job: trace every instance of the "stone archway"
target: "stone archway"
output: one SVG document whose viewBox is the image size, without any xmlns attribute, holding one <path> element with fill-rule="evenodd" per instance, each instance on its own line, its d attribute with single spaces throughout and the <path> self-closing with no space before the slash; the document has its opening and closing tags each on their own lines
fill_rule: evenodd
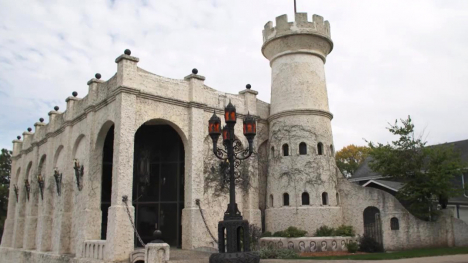
<svg viewBox="0 0 468 263">
<path fill-rule="evenodd" d="M 175 129 L 164 123 L 151 121 L 142 125 L 137 131 L 135 135 L 133 189 L 132 203 L 135 208 L 135 223 L 139 234 L 144 242 L 147 243 L 153 239 L 152 234 L 154 232 L 156 224 L 162 232 L 162 239 L 172 246 L 182 247 L 182 231 L 181 216 L 184 205 L 184 182 L 185 156 L 184 145 L 181 138 Z M 135 238 L 135 246 L 141 246 L 136 238 Z"/>
<path fill-rule="evenodd" d="M 369 236 L 376 240 L 376 241 L 382 245 L 383 245 L 382 231 L 381 222 L 380 211 L 377 207 L 370 206 L 363 210 L 364 231 L 364 235 Z"/>
</svg>

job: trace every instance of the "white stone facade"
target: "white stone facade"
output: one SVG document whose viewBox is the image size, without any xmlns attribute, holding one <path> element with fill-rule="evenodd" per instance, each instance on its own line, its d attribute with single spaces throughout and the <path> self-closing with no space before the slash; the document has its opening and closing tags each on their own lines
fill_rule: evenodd
<svg viewBox="0 0 468 263">
<path fill-rule="evenodd" d="M 191 74 L 181 80 L 165 78 L 146 71 L 137 66 L 139 58 L 123 54 L 116 59 L 117 73 L 108 80 L 92 79 L 88 82 L 89 92 L 84 98 L 68 97 L 66 111 L 50 111 L 48 124 L 36 123 L 34 132 L 23 132 L 23 140 L 13 140 L 12 173 L 7 217 L 0 252 L 3 262 L 126 262 L 135 246 L 134 234 L 122 196 L 128 196 L 130 213 L 135 221 L 135 208 L 131 205 L 135 169 L 134 164 L 136 131 L 144 125 L 167 125 L 176 131 L 182 142 L 184 151 L 183 192 L 183 209 L 181 213 L 181 245 L 185 250 L 216 246 L 208 231 L 217 237 L 217 224 L 222 218 L 228 202 L 227 194 L 216 192 L 216 187 L 206 181 L 211 168 L 220 163 L 213 157 L 211 140 L 207 133 L 207 123 L 214 110 L 221 116 L 230 99 L 236 107 L 239 121 L 235 131 L 244 146 L 249 144 L 242 134 L 242 119 L 248 112 L 257 119 L 257 133 L 253 157 L 243 163 L 242 168 L 249 178 L 249 187 L 236 189 L 239 208 L 243 216 L 252 224 L 265 227 L 267 231 L 283 230 L 292 225 L 306 230 L 311 234 L 320 226 L 353 225 L 359 234 L 363 233 L 363 210 L 370 205 L 381 210 L 383 242 L 386 249 L 400 249 L 407 244 L 412 247 L 467 244 L 468 225 L 445 216 L 437 223 L 422 222 L 411 216 L 393 196 L 378 190 L 363 188 L 348 182 L 336 168 L 331 125 L 332 115 L 329 110 L 324 68 L 326 57 L 333 48 L 329 23 L 315 14 L 309 23 L 306 14 L 298 13 L 294 22 L 288 22 L 285 15 L 277 18 L 275 28 L 271 21 L 265 25 L 262 51 L 272 67 L 272 89 L 271 104 L 258 100 L 256 91 L 247 89 L 235 94 L 222 93 L 205 85 L 203 75 Z M 114 131 L 112 166 L 112 189 L 107 224 L 102 223 L 101 199 L 104 147 L 107 133 L 113 127 Z M 83 188 L 78 190 L 73 163 L 76 158 L 84 167 Z M 395 216 L 399 219 L 401 231 L 390 230 L 389 220 Z M 55 169 L 62 174 L 61 193 L 59 197 L 54 174 Z M 45 179 L 44 196 L 42 200 L 38 186 L 38 174 Z M 31 186 L 28 200 L 25 185 L 26 178 Z M 204 223 L 197 201 L 198 199 L 205 219 Z M 289 197 L 289 204 L 285 205 L 285 192 Z M 106 240 L 101 240 L 102 229 L 106 234 Z M 18 186 L 18 202 L 15 195 L 15 186 Z M 303 193 L 308 195 L 308 202 L 304 201 Z"/>
</svg>

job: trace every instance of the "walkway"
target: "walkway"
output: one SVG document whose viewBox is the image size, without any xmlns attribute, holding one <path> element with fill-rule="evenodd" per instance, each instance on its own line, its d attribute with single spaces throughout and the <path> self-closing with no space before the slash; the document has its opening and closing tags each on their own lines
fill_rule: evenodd
<svg viewBox="0 0 468 263">
<path fill-rule="evenodd" d="M 468 253 L 463 255 L 438 256 L 432 257 L 414 258 L 394 260 L 270 260 L 261 260 L 261 263 L 282 263 L 286 262 L 303 263 L 361 263 L 365 262 L 369 263 L 371 262 L 386 263 L 468 263 Z"/>
</svg>

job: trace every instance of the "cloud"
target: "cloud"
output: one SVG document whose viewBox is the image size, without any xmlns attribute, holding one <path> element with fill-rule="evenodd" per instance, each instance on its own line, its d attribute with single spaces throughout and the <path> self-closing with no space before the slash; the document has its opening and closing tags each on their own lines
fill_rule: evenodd
<svg viewBox="0 0 468 263">
<path fill-rule="evenodd" d="M 98 71 L 106 80 L 116 72 L 115 58 L 128 48 L 140 59 L 139 66 L 158 75 L 181 79 L 195 67 L 206 77 L 206 85 L 225 92 L 236 93 L 250 83 L 259 93 L 259 99 L 270 101 L 270 70 L 268 61 L 261 54 L 263 24 L 286 12 L 292 20 L 293 1 L 253 1 L 241 0 L 199 1 L 189 0 L 167 1 L 46 1 L 0 0 L 0 49 L 0 100 L 3 110 L 0 114 L 0 147 L 11 148 L 11 140 L 24 131 L 56 105 L 65 108 L 65 98 L 76 90 L 81 97 L 87 94 L 87 82 Z M 332 122 L 336 150 L 351 143 L 364 145 L 362 138 L 384 142 L 392 139 L 385 128 L 388 123 L 411 114 L 419 131 L 426 129 L 430 144 L 466 139 L 468 133 L 467 88 L 468 48 L 468 1 L 323 1 L 297 0 L 298 11 L 321 15 L 330 22 L 334 49 L 327 59 L 326 71 L 330 108 L 335 117 Z"/>
</svg>

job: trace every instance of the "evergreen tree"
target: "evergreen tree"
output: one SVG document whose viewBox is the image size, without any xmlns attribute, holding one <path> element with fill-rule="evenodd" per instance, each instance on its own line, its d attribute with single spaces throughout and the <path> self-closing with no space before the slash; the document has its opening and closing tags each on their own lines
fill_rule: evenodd
<svg viewBox="0 0 468 263">
<path fill-rule="evenodd" d="M 10 181 L 11 163 L 11 156 L 12 152 L 2 148 L 0 155 L 0 240 L 3 233 L 4 227 L 4 222 L 6 218 L 8 206 L 8 198 Z"/>
</svg>

